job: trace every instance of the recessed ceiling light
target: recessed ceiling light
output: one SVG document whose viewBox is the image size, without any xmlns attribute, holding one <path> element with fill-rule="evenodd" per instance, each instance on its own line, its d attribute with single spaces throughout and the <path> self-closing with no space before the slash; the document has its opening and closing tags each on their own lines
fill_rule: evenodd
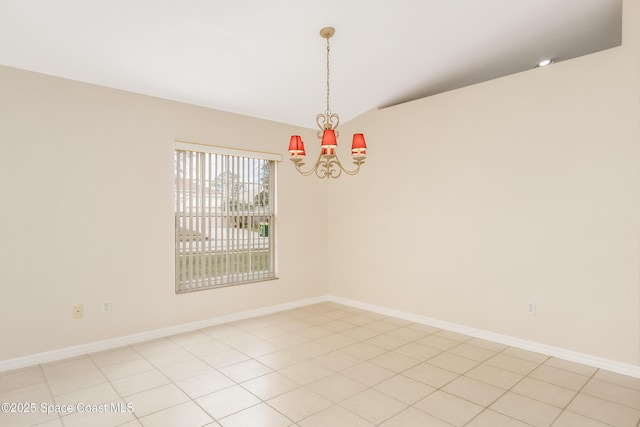
<svg viewBox="0 0 640 427">
<path fill-rule="evenodd" d="M 555 61 L 552 59 L 545 59 L 537 64 L 537 67 L 544 67 L 553 64 Z"/>
</svg>

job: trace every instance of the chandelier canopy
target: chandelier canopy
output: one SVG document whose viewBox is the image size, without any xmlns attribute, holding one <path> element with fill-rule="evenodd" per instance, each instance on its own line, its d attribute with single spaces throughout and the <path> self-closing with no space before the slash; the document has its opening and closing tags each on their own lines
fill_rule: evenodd
<svg viewBox="0 0 640 427">
<path fill-rule="evenodd" d="M 315 164 L 310 170 L 304 171 L 300 168 L 305 164 L 303 161 L 306 155 L 304 144 L 299 135 L 291 135 L 289 146 L 290 159 L 294 164 L 298 172 L 305 176 L 315 173 L 320 178 L 338 178 L 343 172 L 349 175 L 355 175 L 365 161 L 367 148 L 363 133 L 357 133 L 353 135 L 351 155 L 356 168 L 352 170 L 345 169 L 339 160 L 336 153 L 338 133 L 336 129 L 339 124 L 339 117 L 337 113 L 333 113 L 330 108 L 330 44 L 329 40 L 334 34 L 336 30 L 332 27 L 324 27 L 319 34 L 326 39 L 327 46 L 326 51 L 327 76 L 326 83 L 327 88 L 326 95 L 326 112 L 316 115 L 316 122 L 318 127 L 317 136 L 321 141 L 321 151 Z"/>
</svg>

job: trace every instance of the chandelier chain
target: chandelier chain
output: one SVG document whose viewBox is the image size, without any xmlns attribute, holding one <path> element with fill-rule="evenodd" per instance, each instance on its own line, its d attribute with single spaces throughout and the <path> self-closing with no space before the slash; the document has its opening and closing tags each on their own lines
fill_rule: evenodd
<svg viewBox="0 0 640 427">
<path fill-rule="evenodd" d="M 326 61 L 327 71 L 327 94 L 326 115 L 330 115 L 331 110 L 330 109 L 330 105 L 329 101 L 330 99 L 330 45 L 329 38 L 327 38 L 327 57 Z"/>
</svg>

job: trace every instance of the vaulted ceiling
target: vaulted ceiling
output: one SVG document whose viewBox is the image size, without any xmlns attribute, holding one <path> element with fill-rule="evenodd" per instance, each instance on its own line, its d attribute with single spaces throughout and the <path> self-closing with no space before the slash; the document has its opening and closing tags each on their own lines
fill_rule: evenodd
<svg viewBox="0 0 640 427">
<path fill-rule="evenodd" d="M 331 40 L 331 109 L 339 114 L 343 122 L 373 108 L 387 106 L 534 68 L 541 59 L 550 58 L 560 61 L 621 45 L 621 0 L 330 0 L 320 1 L 298 0 L 110 0 L 0 0 L 0 64 L 4 65 L 306 127 L 315 127 L 315 116 L 326 109 L 326 42 L 318 33 L 323 26 L 334 26 L 337 32 Z"/>
</svg>

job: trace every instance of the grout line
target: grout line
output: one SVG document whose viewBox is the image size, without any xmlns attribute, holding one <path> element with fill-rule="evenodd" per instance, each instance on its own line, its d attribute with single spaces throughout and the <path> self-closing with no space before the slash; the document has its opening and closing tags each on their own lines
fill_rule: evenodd
<svg viewBox="0 0 640 427">
<path fill-rule="evenodd" d="M 220 421 L 205 410 L 196 400 L 213 393 L 217 393 L 232 387 L 237 386 L 258 399 L 256 403 L 219 419 L 223 419 L 263 403 L 296 425 L 302 421 L 334 406 L 340 407 L 360 418 L 365 419 L 357 413 L 342 405 L 347 400 L 365 391 L 375 391 L 400 402 L 405 408 L 387 418 L 391 419 L 409 408 L 413 408 L 431 416 L 435 416 L 419 409 L 415 405 L 435 392 L 440 391 L 482 407 L 481 411 L 464 424 L 466 425 L 490 409 L 493 404 L 509 392 L 555 407 L 556 406 L 516 392 L 512 390 L 528 378 L 571 391 L 575 393 L 554 419 L 555 423 L 582 391 L 595 377 L 600 369 L 596 369 L 589 377 L 561 368 L 545 364 L 552 358 L 548 356 L 540 362 L 508 354 L 509 349 L 518 347 L 505 345 L 499 350 L 493 350 L 471 343 L 473 337 L 463 340 L 453 340 L 441 335 L 448 330 L 434 327 L 428 332 L 418 329 L 414 329 L 410 327 L 421 324 L 390 316 L 378 314 L 374 317 L 366 316 L 368 312 L 364 310 L 351 311 L 343 315 L 339 312 L 347 312 L 346 306 L 332 303 L 323 303 L 296 308 L 279 313 L 272 313 L 240 320 L 226 324 L 210 326 L 209 327 L 241 325 L 241 327 L 234 326 L 234 332 L 221 336 L 213 336 L 204 332 L 205 328 L 155 339 L 153 341 L 165 339 L 181 350 L 189 354 L 192 360 L 197 360 L 211 369 L 205 373 L 202 372 L 175 380 L 167 376 L 161 369 L 184 361 L 175 362 L 162 367 L 151 361 L 148 357 L 166 352 L 166 350 L 154 351 L 146 355 L 132 345 L 124 345 L 113 350 L 128 348 L 138 356 L 134 359 L 113 363 L 109 363 L 99 367 L 91 353 L 74 357 L 65 361 L 70 361 L 87 357 L 94 368 L 98 370 L 109 385 L 121 399 L 126 402 L 127 397 L 123 396 L 113 384 L 115 381 L 154 371 L 161 375 L 169 382 L 131 394 L 128 397 L 153 390 L 169 385 L 174 386 L 187 397 L 186 401 L 174 404 L 144 415 L 145 417 L 183 404 L 188 402 L 192 402 L 216 422 Z M 499 366 L 487 365 L 522 377 L 507 389 L 467 376 L 467 373 L 485 364 L 500 354 L 537 365 L 526 374 L 510 371 Z M 299 389 L 305 389 L 317 394 L 332 403 L 327 407 L 296 422 L 276 408 L 270 405 L 267 401 Z M 338 352 L 357 359 L 355 364 L 335 370 L 322 365 L 324 369 L 331 371 L 328 375 L 304 384 L 301 384 L 281 373 L 282 370 L 300 363 L 317 363 L 316 359 Z M 503 392 L 488 405 L 480 405 L 467 399 L 445 391 L 443 388 L 462 377 L 468 378 L 499 389 Z M 435 390 L 411 404 L 398 400 L 382 391 L 376 390 L 376 386 L 395 377 L 401 377 L 413 380 L 435 389 Z M 362 384 L 365 388 L 357 393 L 338 402 L 310 389 L 309 386 L 332 375 L 339 375 Z M 295 388 L 271 397 L 265 400 L 252 392 L 243 385 L 248 382 L 272 373 L 277 373 L 297 384 Z M 199 397 L 192 397 L 182 388 L 178 385 L 180 381 L 206 374 L 212 372 L 218 373 L 231 381 L 232 385 L 212 392 Z M 571 374 L 588 378 L 578 391 L 540 379 L 532 378 L 531 374 L 542 366 L 547 366 Z M 422 363 L 455 374 L 454 378 L 437 388 L 417 379 L 404 374 Z M 369 363 L 376 367 L 391 372 L 391 376 L 375 383 L 369 385 L 342 373 L 346 370 L 364 363 Z M 274 349 L 262 354 L 251 355 L 223 340 L 239 334 L 246 334 L 272 345 Z M 237 381 L 225 374 L 222 369 L 245 362 L 249 360 L 268 366 L 269 372 L 241 381 Z M 191 345 L 200 341 L 189 341 L 181 343 L 177 336 L 198 332 L 208 336 L 201 342 L 213 342 L 223 344 L 229 349 L 221 349 L 210 353 L 199 355 L 187 348 Z M 122 377 L 111 380 L 102 369 L 115 365 L 138 361 L 143 360 L 150 365 L 152 369 L 131 373 Z M 444 355 L 452 356 L 474 362 L 474 366 L 461 373 L 430 363 L 435 358 Z M 206 362 L 204 357 L 228 350 L 233 350 L 247 357 L 247 360 L 235 362 L 218 368 Z M 416 362 L 410 366 L 396 371 L 374 362 L 377 358 L 391 353 L 403 356 Z M 280 351 L 287 351 L 294 355 L 296 360 L 280 369 L 275 369 L 261 362 L 258 358 L 274 354 Z M 438 352 L 428 357 L 416 359 L 411 356 L 396 351 L 410 344 L 420 345 Z M 462 355 L 451 352 L 465 345 L 470 346 L 491 353 L 491 356 L 481 361 Z M 345 349 L 358 344 L 366 344 L 379 348 L 382 352 L 373 356 L 365 355 L 361 357 L 345 352 Z M 308 356 L 301 356 L 290 349 L 312 343 L 324 346 L 323 353 Z M 457 344 L 443 350 L 418 342 L 432 336 L 452 341 Z M 269 339 L 291 334 L 305 339 L 299 343 L 285 345 L 277 344 Z M 358 328 L 366 329 L 375 335 L 361 339 L 344 334 Z M 325 335 L 312 338 L 300 333 L 311 328 L 324 328 L 329 332 Z M 392 333 L 406 328 L 416 331 L 416 336 L 409 338 L 403 338 Z M 260 330 L 266 330 L 266 328 L 274 328 L 283 332 L 264 338 L 255 333 Z M 381 337 L 389 337 L 397 340 L 402 344 L 397 346 L 387 344 L 383 341 L 375 343 L 371 341 Z M 42 364 L 38 364 L 39 368 L 45 382 L 50 397 L 56 402 Z M 351 323 L 347 319 L 356 316 L 362 316 L 367 317 L 370 321 L 358 324 Z M 295 323 L 296 327 L 292 329 L 287 329 L 278 327 L 290 322 Z M 304 312 L 308 315 L 286 316 L 286 312 Z M 346 345 L 341 341 L 342 337 L 348 338 L 355 341 Z M 68 393 L 80 392 L 95 385 L 91 385 L 77 390 L 73 390 Z M 601 380 L 627 389 L 628 387 L 605 380 Z M 496 412 L 511 419 L 516 419 L 509 415 Z M 134 417 L 137 421 L 141 418 L 133 411 Z M 603 399 L 618 405 L 627 406 L 617 402 Z M 304 321 L 305 318 L 313 318 L 313 322 Z M 591 419 L 582 413 L 578 415 Z M 636 391 L 632 387 L 629 391 Z M 330 309 L 322 309 L 323 306 Z M 62 419 L 58 413 L 58 419 Z M 330 324 L 330 328 L 325 327 Z"/>
<path fill-rule="evenodd" d="M 575 412 L 570 411 L 566 410 L 571 404 L 578 396 L 587 385 L 594 377 L 600 369 L 596 369 L 588 378 L 588 379 L 576 393 L 573 397 L 562 410 L 560 414 L 554 420 L 554 422 L 566 411 L 573 413 Z M 600 423 L 610 425 L 609 423 L 606 423 L 600 420 L 597 420 L 588 416 L 584 414 L 577 414 L 576 414 L 586 418 L 591 419 Z M 614 427 L 616 426 L 611 426 Z"/>
</svg>

